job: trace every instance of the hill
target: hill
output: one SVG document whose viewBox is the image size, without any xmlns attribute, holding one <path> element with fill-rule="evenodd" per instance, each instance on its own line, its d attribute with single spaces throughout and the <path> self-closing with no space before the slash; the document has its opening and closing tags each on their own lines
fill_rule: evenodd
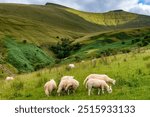
<svg viewBox="0 0 150 117">
<path fill-rule="evenodd" d="M 109 27 L 110 29 L 127 28 L 134 28 L 145 27 L 147 23 L 147 27 L 148 26 L 150 25 L 149 17 L 150 18 L 149 16 L 140 15 L 128 12 L 121 10 L 110 11 L 105 13 L 93 13 L 83 12 L 72 9 L 68 9 L 66 10 L 72 13 L 76 14 L 81 17 L 90 22 L 101 25 Z M 143 20 L 144 19 L 146 20 Z"/>
<path fill-rule="evenodd" d="M 98 32 L 106 30 L 114 30 L 114 28 L 127 28 L 125 29 L 132 28 L 150 26 L 150 17 L 148 16 L 139 15 L 122 11 L 111 11 L 107 13 L 89 13 L 76 10 L 72 9 L 59 5 L 54 4 L 38 5 L 33 5 L 13 4 L 0 4 L 0 38 L 5 36 L 6 35 L 10 35 L 20 40 L 24 40 L 25 39 L 30 41 L 28 42 L 32 42 L 38 44 L 49 42 L 50 43 L 56 42 L 58 39 L 55 37 L 67 37 L 73 39 L 79 38 L 79 37 L 87 35 L 89 33 Z"/>
<path fill-rule="evenodd" d="M 50 3 L 45 4 L 47 5 L 35 5 L 13 4 L 0 4 L 0 53 L 0 63 L 7 67 L 6 69 L 18 69 L 19 73 L 24 72 L 30 72 L 46 66 L 54 64 L 56 56 L 54 54 L 49 48 L 61 39 L 66 38 L 72 40 L 74 44 L 78 42 L 82 44 L 82 46 L 80 50 L 71 53 L 71 56 L 63 60 L 62 59 L 62 63 L 66 62 L 70 62 L 78 59 L 78 60 L 96 57 L 101 55 L 98 54 L 108 49 L 117 49 L 135 47 L 139 43 L 130 44 L 133 39 L 140 38 L 139 40 L 142 44 L 144 39 L 147 34 L 149 37 L 150 17 L 148 16 L 140 15 L 127 12 L 121 10 L 106 12 L 108 13 L 91 13 L 80 11 L 63 6 Z M 11 71 L 17 71 L 13 70 Z"/>
</svg>

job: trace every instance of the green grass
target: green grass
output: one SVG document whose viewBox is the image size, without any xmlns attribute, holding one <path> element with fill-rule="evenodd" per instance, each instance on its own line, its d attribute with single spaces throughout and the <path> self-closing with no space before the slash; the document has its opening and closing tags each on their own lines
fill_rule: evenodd
<svg viewBox="0 0 150 117">
<path fill-rule="evenodd" d="M 15 80 L 8 82 L 4 81 L 4 78 L 11 74 L 4 71 L 6 70 L 0 69 L 0 99 L 150 99 L 149 85 L 150 81 L 150 63 L 149 54 L 150 50 L 141 50 L 141 48 L 136 49 L 138 43 L 132 44 L 132 40 L 139 39 L 140 43 L 146 36 L 150 36 L 150 16 L 139 15 L 122 11 L 112 11 L 105 13 L 90 13 L 79 11 L 58 5 L 53 4 L 41 5 L 6 4 L 0 4 L 0 64 L 9 71 L 17 75 Z M 117 80 L 117 84 L 113 88 L 113 93 L 97 96 L 95 92 L 91 97 L 87 96 L 87 92 L 82 83 L 85 77 L 92 73 L 104 73 Z M 51 97 L 46 97 L 43 90 L 43 86 L 45 82 L 52 78 L 56 80 L 58 83 L 62 75 L 74 75 L 76 79 L 80 81 L 80 86 L 76 93 L 69 96 L 66 95 L 58 97 L 55 91 Z M 52 68 L 46 65 L 52 65 L 54 62 L 54 54 L 48 50 L 49 46 L 54 44 L 62 38 L 68 38 L 75 41 L 73 43 L 79 42 L 83 45 L 81 49 L 70 54 L 72 55 L 61 61 L 61 63 Z M 118 55 L 98 59 L 93 65 L 89 59 L 99 57 L 101 52 L 108 50 L 109 49 L 113 49 L 118 51 Z M 81 60 L 85 60 L 85 63 L 76 63 L 76 68 L 72 70 L 68 71 L 65 64 Z M 21 73 L 24 72 L 31 72 L 43 67 L 46 69 L 31 73 L 18 75 L 17 72 Z M 124 54 L 120 54 L 122 49 L 129 49 L 132 53 Z M 149 45 L 143 48 L 149 48 Z M 10 39 L 11 36 L 15 39 Z"/>
<path fill-rule="evenodd" d="M 25 42 L 27 41 L 23 42 L 17 42 L 11 38 L 8 38 L 8 36 L 5 40 L 5 45 L 8 51 L 7 59 L 7 63 L 8 62 L 14 66 L 14 67 L 18 69 L 19 72 L 29 72 L 37 70 L 44 67 L 48 65 L 50 65 L 54 64 L 54 59 L 46 54 L 43 50 L 36 46 L 36 45 Z"/>
<path fill-rule="evenodd" d="M 75 63 L 76 68 L 68 71 L 66 68 L 67 65 L 63 65 L 49 69 L 44 69 L 37 72 L 29 73 L 31 74 L 18 75 L 14 81 L 7 82 L 2 80 L 0 82 L 0 99 L 37 99 L 41 99 L 58 100 L 62 99 L 63 100 L 67 100 L 71 99 L 73 100 L 77 99 L 77 100 L 81 99 L 82 100 L 86 99 L 103 100 L 112 99 L 112 100 L 116 99 L 118 100 L 127 99 L 131 100 L 136 99 L 150 99 L 150 85 L 149 87 L 150 79 L 150 63 L 149 54 L 150 50 L 143 50 L 142 49 L 140 53 L 136 53 L 139 51 L 137 50 L 127 54 L 121 54 L 104 58 L 97 59 L 96 63 L 93 64 L 90 60 L 88 60 L 83 63 Z M 44 94 L 44 90 L 43 87 L 46 81 L 50 79 L 55 79 L 58 84 L 62 75 L 73 75 L 80 83 L 80 85 L 78 89 L 75 94 L 67 95 L 57 96 L 56 92 L 57 91 L 53 92 L 52 96 L 48 97 Z M 107 74 L 107 75 L 116 80 L 116 85 L 112 86 L 113 90 L 112 94 L 105 93 L 104 95 L 97 95 L 96 90 L 94 90 L 94 93 L 90 96 L 87 95 L 87 91 L 83 85 L 82 84 L 87 75 L 91 74 L 92 73 Z"/>
<path fill-rule="evenodd" d="M 100 55 L 100 52 L 102 52 L 109 49 L 113 49 L 114 51 L 119 52 L 123 50 L 123 49 L 127 49 L 131 50 L 135 48 L 138 48 L 138 42 L 132 43 L 133 40 L 137 40 L 138 39 L 140 43 L 146 36 L 150 35 L 149 28 L 139 28 L 137 29 L 119 30 L 115 31 L 111 31 L 94 34 L 84 38 L 78 39 L 74 42 L 78 42 L 83 44 L 83 45 L 81 49 L 78 51 L 71 54 L 73 55 L 67 59 L 70 59 L 70 58 L 72 59 L 76 56 L 80 57 L 82 59 L 89 58 L 93 58 L 98 56 L 96 55 Z M 65 62 L 66 61 L 68 61 L 66 58 Z"/>
</svg>

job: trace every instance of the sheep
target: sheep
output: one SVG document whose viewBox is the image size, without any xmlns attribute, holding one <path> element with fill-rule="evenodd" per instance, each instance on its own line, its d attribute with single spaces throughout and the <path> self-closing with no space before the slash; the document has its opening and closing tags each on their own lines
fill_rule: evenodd
<svg viewBox="0 0 150 117">
<path fill-rule="evenodd" d="M 83 83 L 84 84 L 90 79 L 96 79 L 103 80 L 107 83 L 111 83 L 111 84 L 115 85 L 116 81 L 116 80 L 109 78 L 107 75 L 103 74 L 91 74 L 87 76 Z"/>
<path fill-rule="evenodd" d="M 65 76 L 63 77 L 62 77 L 60 82 L 58 88 L 57 92 L 60 97 L 60 94 L 62 91 L 63 90 L 67 91 L 69 96 L 69 90 L 72 89 L 74 91 L 78 88 L 79 84 L 79 82 L 73 78 L 75 77 L 73 76 Z"/>
<path fill-rule="evenodd" d="M 12 77 L 6 77 L 5 81 L 6 80 L 7 81 L 14 80 L 14 78 Z"/>
<path fill-rule="evenodd" d="M 86 88 L 88 88 L 88 95 L 90 96 L 92 88 L 98 88 L 98 95 L 100 94 L 100 90 L 101 88 L 103 95 L 104 93 L 104 89 L 106 89 L 108 93 L 112 93 L 112 89 L 111 86 L 108 85 L 104 80 L 94 79 L 89 79 L 86 83 Z"/>
<path fill-rule="evenodd" d="M 86 61 L 82 60 L 81 63 L 84 63 Z"/>
<path fill-rule="evenodd" d="M 45 93 L 47 96 L 51 95 L 52 91 L 58 88 L 57 87 L 55 80 L 54 82 L 54 79 L 51 79 L 51 80 L 45 83 L 44 88 Z"/>
<path fill-rule="evenodd" d="M 69 64 L 68 67 L 72 69 L 73 68 L 75 68 L 75 65 L 73 64 Z"/>
<path fill-rule="evenodd" d="M 69 94 L 70 89 L 72 89 L 74 93 L 79 86 L 79 82 L 77 80 L 73 79 L 69 79 L 66 87 L 65 90 L 66 91 L 68 92 L 68 96 Z"/>
</svg>

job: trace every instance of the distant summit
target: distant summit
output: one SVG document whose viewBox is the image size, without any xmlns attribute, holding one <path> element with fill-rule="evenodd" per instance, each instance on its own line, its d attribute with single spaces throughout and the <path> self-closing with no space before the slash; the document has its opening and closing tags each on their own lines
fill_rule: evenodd
<svg viewBox="0 0 150 117">
<path fill-rule="evenodd" d="M 60 7 L 68 8 L 68 7 L 61 5 L 53 3 L 50 3 L 48 2 L 44 5 L 48 6 L 48 5 Z"/>
<path fill-rule="evenodd" d="M 120 9 L 118 10 L 113 10 L 109 12 L 124 12 L 124 10 Z"/>
</svg>

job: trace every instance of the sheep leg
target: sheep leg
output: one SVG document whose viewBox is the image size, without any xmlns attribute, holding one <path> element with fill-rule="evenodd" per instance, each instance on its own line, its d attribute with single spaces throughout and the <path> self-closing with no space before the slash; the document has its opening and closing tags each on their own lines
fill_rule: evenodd
<svg viewBox="0 0 150 117">
<path fill-rule="evenodd" d="M 98 96 L 100 93 L 100 88 L 98 88 Z"/>
<path fill-rule="evenodd" d="M 104 89 L 102 87 L 102 94 L 104 94 Z"/>
<path fill-rule="evenodd" d="M 91 90 L 92 89 L 88 89 L 88 96 L 90 96 Z"/>
<path fill-rule="evenodd" d="M 68 94 L 69 96 L 69 88 L 67 92 Z"/>
<path fill-rule="evenodd" d="M 49 92 L 47 88 L 45 91 L 45 93 L 48 97 L 49 96 Z"/>
<path fill-rule="evenodd" d="M 104 87 L 102 85 L 102 94 L 104 94 Z"/>
</svg>

